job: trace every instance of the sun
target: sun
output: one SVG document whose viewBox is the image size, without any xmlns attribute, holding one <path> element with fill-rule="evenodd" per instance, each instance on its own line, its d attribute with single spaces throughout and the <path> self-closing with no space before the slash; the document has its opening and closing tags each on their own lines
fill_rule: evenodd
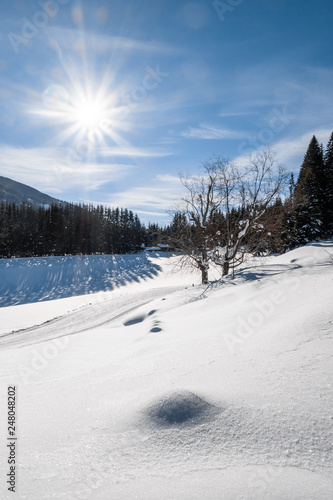
<svg viewBox="0 0 333 500">
<path fill-rule="evenodd" d="M 81 79 L 72 77 L 70 85 L 50 84 L 43 93 L 43 106 L 28 112 L 46 118 L 50 124 L 58 126 L 59 132 L 56 138 L 59 144 L 70 143 L 72 148 L 78 148 L 84 141 L 87 145 L 87 151 L 93 151 L 99 146 L 106 146 L 108 139 L 120 146 L 128 145 L 126 140 L 122 136 L 122 132 L 129 130 L 130 124 L 124 117 L 124 105 L 119 104 L 119 94 L 110 84 L 110 80 L 105 77 L 98 86 L 92 81 L 82 81 Z"/>
<path fill-rule="evenodd" d="M 93 100 L 87 98 L 79 102 L 74 104 L 72 112 L 72 118 L 73 122 L 77 124 L 81 131 L 93 132 L 93 131 L 101 129 L 103 124 L 107 118 L 107 114 L 103 106 Z"/>
</svg>

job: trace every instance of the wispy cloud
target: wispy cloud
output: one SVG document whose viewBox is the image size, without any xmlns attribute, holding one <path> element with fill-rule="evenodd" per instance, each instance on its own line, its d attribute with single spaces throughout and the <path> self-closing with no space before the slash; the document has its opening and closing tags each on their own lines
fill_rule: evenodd
<svg viewBox="0 0 333 500">
<path fill-rule="evenodd" d="M 99 149 L 97 153 L 99 157 L 103 157 L 107 158 L 110 157 L 123 157 L 121 156 L 132 157 L 163 157 L 172 155 L 174 153 L 159 150 L 155 149 L 150 149 L 138 148 L 130 146 L 125 148 L 119 147 L 108 147 Z"/>
<path fill-rule="evenodd" d="M 240 139 L 244 137 L 244 133 L 216 127 L 206 124 L 202 124 L 197 128 L 191 128 L 181 133 L 182 136 L 189 139 L 203 139 L 207 140 L 226 139 Z"/>
<path fill-rule="evenodd" d="M 82 33 L 77 30 L 54 27 L 48 27 L 47 34 L 54 40 L 60 40 L 62 49 L 73 49 L 79 52 L 81 50 L 88 51 L 92 51 L 98 54 L 108 53 L 111 50 L 126 52 L 137 53 L 172 55 L 184 53 L 184 50 L 177 46 L 170 44 L 149 40 L 120 36 L 114 36 L 93 32 L 85 31 L 83 38 Z"/>
<path fill-rule="evenodd" d="M 294 136 L 292 139 L 286 138 L 274 142 L 270 145 L 272 149 L 276 154 L 276 159 L 279 164 L 283 164 L 288 171 L 298 172 L 311 139 L 313 135 L 315 135 L 319 143 L 323 143 L 324 147 L 325 147 L 333 130 L 333 128 L 318 128 L 298 136 Z M 242 154 L 235 158 L 235 162 L 240 165 L 246 165 L 249 159 L 250 153 L 255 154 L 260 149 L 265 147 L 264 143 L 259 149 L 254 149 L 247 154 Z"/>
<path fill-rule="evenodd" d="M 172 182 L 175 186 L 179 185 L 180 180 L 178 176 L 176 176 L 169 174 L 161 174 L 156 176 L 156 179 L 164 183 L 169 183 L 169 186 L 171 186 Z"/>
<path fill-rule="evenodd" d="M 223 111 L 220 113 L 220 117 L 235 117 L 244 116 L 248 116 L 253 113 L 251 113 L 248 111 Z"/>
<path fill-rule="evenodd" d="M 317 128 L 319 129 L 312 130 L 293 139 L 282 140 L 273 145 L 273 149 L 276 151 L 279 161 L 287 166 L 289 170 L 298 171 L 311 139 L 313 135 L 315 135 L 319 143 L 322 142 L 325 148 L 333 129 L 323 128 Z"/>
<path fill-rule="evenodd" d="M 126 177 L 133 167 L 132 165 L 115 163 L 76 162 L 74 166 L 65 148 L 19 148 L 6 145 L 0 145 L 0 171 L 1 175 L 32 186 L 37 189 L 51 193 L 61 193 L 66 189 L 77 188 L 95 190 L 105 183 Z"/>
<path fill-rule="evenodd" d="M 165 211 L 172 209 L 179 198 L 182 190 L 183 189 L 178 177 L 167 174 L 166 175 L 158 175 L 151 180 L 150 185 L 134 187 L 124 191 L 110 195 L 107 202 L 115 206 L 125 206 L 139 213 L 151 213 L 163 215 L 165 216 Z"/>
</svg>

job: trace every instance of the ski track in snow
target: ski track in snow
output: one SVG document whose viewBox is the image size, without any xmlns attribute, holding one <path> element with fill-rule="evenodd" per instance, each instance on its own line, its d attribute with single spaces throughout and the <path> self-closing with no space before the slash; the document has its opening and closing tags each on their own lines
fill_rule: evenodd
<svg viewBox="0 0 333 500">
<path fill-rule="evenodd" d="M 93 304 L 85 306 L 77 311 L 69 313 L 61 317 L 50 320 L 43 324 L 34 326 L 26 329 L 2 334 L 0 336 L 0 350 L 5 348 L 16 347 L 21 347 L 34 344 L 61 337 L 85 332 L 104 325 L 111 324 L 142 306 L 157 298 L 169 295 L 183 287 L 178 286 L 140 292 L 123 297 L 107 300 L 100 304 Z M 127 306 L 131 304 L 131 308 Z"/>
</svg>

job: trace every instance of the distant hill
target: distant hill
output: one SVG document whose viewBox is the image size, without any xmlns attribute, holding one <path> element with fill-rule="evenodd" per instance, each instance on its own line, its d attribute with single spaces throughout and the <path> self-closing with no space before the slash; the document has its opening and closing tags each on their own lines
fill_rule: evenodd
<svg viewBox="0 0 333 500">
<path fill-rule="evenodd" d="M 19 204 L 26 203 L 30 203 L 37 206 L 42 206 L 56 204 L 61 203 L 61 201 L 24 184 L 2 176 L 0 176 L 0 202 L 2 201 Z"/>
</svg>

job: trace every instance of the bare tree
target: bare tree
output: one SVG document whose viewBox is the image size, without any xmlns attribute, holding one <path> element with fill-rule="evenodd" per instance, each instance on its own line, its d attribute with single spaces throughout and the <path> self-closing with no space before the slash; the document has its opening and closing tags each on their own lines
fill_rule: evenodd
<svg viewBox="0 0 333 500">
<path fill-rule="evenodd" d="M 183 204 L 181 212 L 189 223 L 179 236 L 177 244 L 173 243 L 184 255 L 183 259 L 190 260 L 201 271 L 202 283 L 208 283 L 208 270 L 211 263 L 222 267 L 222 276 L 226 275 L 243 261 L 245 250 L 243 244 L 251 230 L 262 229 L 263 217 L 269 205 L 275 201 L 285 183 L 286 175 L 282 166 L 276 165 L 275 155 L 269 147 L 250 157 L 246 166 L 240 167 L 220 157 L 216 157 L 202 164 L 203 175 L 194 177 L 182 176 L 181 181 L 185 189 L 185 195 L 182 199 Z"/>
<path fill-rule="evenodd" d="M 212 232 L 212 222 L 219 209 L 221 202 L 219 195 L 219 173 L 213 169 L 208 168 L 204 165 L 205 176 L 193 177 L 186 176 L 181 177 L 181 181 L 186 191 L 185 195 L 182 199 L 183 207 L 180 212 L 184 214 L 188 224 L 181 233 L 177 235 L 177 241 L 172 244 L 184 253 L 184 257 L 183 261 L 189 258 L 201 272 L 202 284 L 208 283 L 208 276 L 209 262 L 211 259 L 211 249 L 214 244 L 214 235 Z"/>
<path fill-rule="evenodd" d="M 243 169 L 237 168 L 227 172 L 223 171 L 221 177 L 221 187 L 222 195 L 225 201 L 224 207 L 226 212 L 227 222 L 226 246 L 215 249 L 214 258 L 214 263 L 223 266 L 223 275 L 227 275 L 231 267 L 234 268 L 243 262 L 244 251 L 241 247 L 249 232 L 256 229 L 262 230 L 264 221 L 263 217 L 268 207 L 280 193 L 286 181 L 287 177 L 284 168 L 280 165 L 276 165 L 276 155 L 270 148 L 266 148 L 250 156 L 248 164 Z M 230 204 L 236 202 L 238 197 L 241 208 L 241 217 L 230 219 Z M 228 184 L 233 186 L 231 195 L 226 188 Z"/>
</svg>

